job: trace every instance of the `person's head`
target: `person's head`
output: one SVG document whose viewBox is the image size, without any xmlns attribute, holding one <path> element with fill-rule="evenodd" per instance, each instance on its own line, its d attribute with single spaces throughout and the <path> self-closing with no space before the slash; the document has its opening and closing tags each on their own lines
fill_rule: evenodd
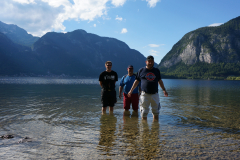
<svg viewBox="0 0 240 160">
<path fill-rule="evenodd" d="M 129 65 L 127 69 L 128 73 L 128 75 L 132 76 L 133 74 L 133 66 L 131 65 Z"/>
<path fill-rule="evenodd" d="M 108 62 L 105 62 L 106 71 L 109 71 L 110 73 L 112 66 L 112 62 L 110 61 L 106 61 Z"/>
<path fill-rule="evenodd" d="M 154 64 L 154 57 L 150 55 L 150 56 L 147 57 L 146 62 L 146 67 L 149 69 L 153 68 Z"/>
</svg>

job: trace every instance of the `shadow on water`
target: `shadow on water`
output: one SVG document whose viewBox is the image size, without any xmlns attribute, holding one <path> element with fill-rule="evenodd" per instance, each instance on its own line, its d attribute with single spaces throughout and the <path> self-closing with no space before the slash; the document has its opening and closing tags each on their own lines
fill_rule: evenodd
<svg viewBox="0 0 240 160">
<path fill-rule="evenodd" d="M 111 152 L 114 145 L 115 145 L 116 135 L 115 136 L 116 128 L 117 119 L 113 114 L 107 115 L 109 114 L 103 114 L 100 119 L 100 124 L 101 122 L 100 129 L 100 134 L 99 143 L 97 148 L 101 151 L 101 155 L 109 155 L 107 156 L 116 155 L 112 153 Z"/>
<path fill-rule="evenodd" d="M 106 114 L 101 116 L 100 123 L 101 121 L 100 130 L 100 134 L 99 143 L 97 147 L 101 155 L 114 156 L 119 155 L 125 155 L 125 158 L 142 159 L 148 159 L 159 158 L 161 155 L 161 148 L 165 142 L 160 140 L 160 126 L 159 122 L 154 122 L 149 126 L 148 122 L 139 120 L 138 115 L 134 113 L 130 114 L 125 112 L 123 115 L 122 125 L 119 124 L 115 115 L 108 115 Z"/>
</svg>

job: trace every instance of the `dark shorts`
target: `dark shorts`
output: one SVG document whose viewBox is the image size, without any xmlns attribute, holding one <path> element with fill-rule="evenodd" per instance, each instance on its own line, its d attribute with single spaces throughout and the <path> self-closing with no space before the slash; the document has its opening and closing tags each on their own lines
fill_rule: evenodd
<svg viewBox="0 0 240 160">
<path fill-rule="evenodd" d="M 126 93 L 123 93 L 124 98 L 123 101 L 124 107 L 122 108 L 129 110 L 130 108 L 130 104 L 132 104 L 132 109 L 134 110 L 138 110 L 139 98 L 138 93 L 132 94 L 131 97 L 128 97 Z"/>
<path fill-rule="evenodd" d="M 114 105 L 117 101 L 116 95 L 116 91 L 115 90 L 111 91 L 106 91 L 102 90 L 101 95 L 101 97 L 102 107 L 106 107 L 108 106 L 113 107 Z"/>
</svg>

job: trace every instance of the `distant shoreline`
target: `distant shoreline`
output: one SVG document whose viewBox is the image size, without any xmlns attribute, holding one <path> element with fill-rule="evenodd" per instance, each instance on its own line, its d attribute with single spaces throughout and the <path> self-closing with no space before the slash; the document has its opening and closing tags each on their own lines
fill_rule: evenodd
<svg viewBox="0 0 240 160">
<path fill-rule="evenodd" d="M 91 77 L 81 76 L 77 76 L 61 75 L 29 75 L 31 76 L 27 75 L 0 75 L 0 78 L 13 77 L 30 77 L 35 78 L 33 77 L 42 78 L 67 78 L 82 79 L 86 79 L 99 78 L 97 77 Z"/>
<path fill-rule="evenodd" d="M 13 78 L 17 77 L 22 78 L 24 77 L 29 78 L 35 78 L 33 77 L 40 78 L 57 78 L 74 79 L 95 79 L 99 77 L 94 77 L 78 76 L 61 75 L 29 75 L 31 76 L 27 75 L 0 75 L 0 78 Z M 220 77 L 215 77 L 203 78 L 187 77 L 171 77 L 163 75 L 162 74 L 162 79 L 184 79 L 201 80 L 240 80 L 240 77 L 230 76 L 226 77 L 228 78 Z"/>
</svg>

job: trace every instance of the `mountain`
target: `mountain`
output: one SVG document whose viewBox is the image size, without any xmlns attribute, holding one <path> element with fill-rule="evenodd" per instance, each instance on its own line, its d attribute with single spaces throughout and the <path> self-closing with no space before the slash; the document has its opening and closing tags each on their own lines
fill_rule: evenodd
<svg viewBox="0 0 240 160">
<path fill-rule="evenodd" d="M 36 42 L 31 41 L 32 44 L 24 45 L 18 41 L 26 42 L 27 37 L 32 40 L 35 39 L 24 30 L 14 25 L 7 25 L 3 23 L 0 23 L 0 41 L 0 75 L 4 76 L 7 75 L 11 76 L 12 75 L 19 76 L 23 75 L 27 76 L 48 75 L 64 75 L 86 77 L 98 77 L 101 72 L 105 70 L 105 61 L 112 61 L 113 65 L 112 69 L 118 73 L 119 78 L 127 73 L 127 66 L 131 64 L 135 69 L 135 73 L 141 67 L 145 66 L 145 62 L 146 58 L 139 52 L 131 48 L 125 43 L 116 39 L 107 37 L 101 37 L 97 35 L 89 33 L 83 30 L 76 30 L 72 32 L 64 33 L 49 32 L 40 38 L 38 38 Z M 20 37 L 24 38 L 21 40 L 18 38 Z"/>
<path fill-rule="evenodd" d="M 216 76 L 225 77 L 229 75 L 240 75 L 240 17 L 237 17 L 222 25 L 215 27 L 204 27 L 190 32 L 183 36 L 181 40 L 177 42 L 161 61 L 158 67 L 168 76 L 183 78 L 189 77 L 196 78 L 211 77 Z"/>
<path fill-rule="evenodd" d="M 28 34 L 25 30 L 21 28 L 16 25 L 10 24 L 6 24 L 0 21 L 0 32 L 4 34 L 10 39 L 14 42 L 18 44 L 20 44 L 26 46 L 31 47 L 33 43 L 37 41 L 39 38 L 40 37 L 35 37 L 30 34 Z"/>
<path fill-rule="evenodd" d="M 0 75 L 17 75 L 15 74 L 21 75 L 22 73 L 30 75 L 34 73 L 37 74 L 43 74 L 44 72 L 42 69 L 40 62 L 37 58 L 37 56 L 33 53 L 29 47 L 21 46 L 23 45 L 16 44 L 9 39 L 5 34 L 1 33 L 0 34 Z"/>
<path fill-rule="evenodd" d="M 145 62 L 146 58 L 139 52 L 133 49 L 130 49 L 128 45 L 123 42 L 113 38 L 105 37 L 101 37 L 97 35 L 89 33 L 83 30 L 74 30 L 76 31 L 65 33 L 60 33 L 50 32 L 46 34 L 33 44 L 33 50 L 38 56 L 45 69 L 47 69 L 50 73 L 54 74 L 83 75 L 89 77 L 98 77 L 101 72 L 105 70 L 105 61 L 112 61 L 113 65 L 112 69 L 117 72 L 120 77 L 127 73 L 127 65 L 133 65 L 136 71 L 141 67 L 145 66 Z"/>
</svg>

